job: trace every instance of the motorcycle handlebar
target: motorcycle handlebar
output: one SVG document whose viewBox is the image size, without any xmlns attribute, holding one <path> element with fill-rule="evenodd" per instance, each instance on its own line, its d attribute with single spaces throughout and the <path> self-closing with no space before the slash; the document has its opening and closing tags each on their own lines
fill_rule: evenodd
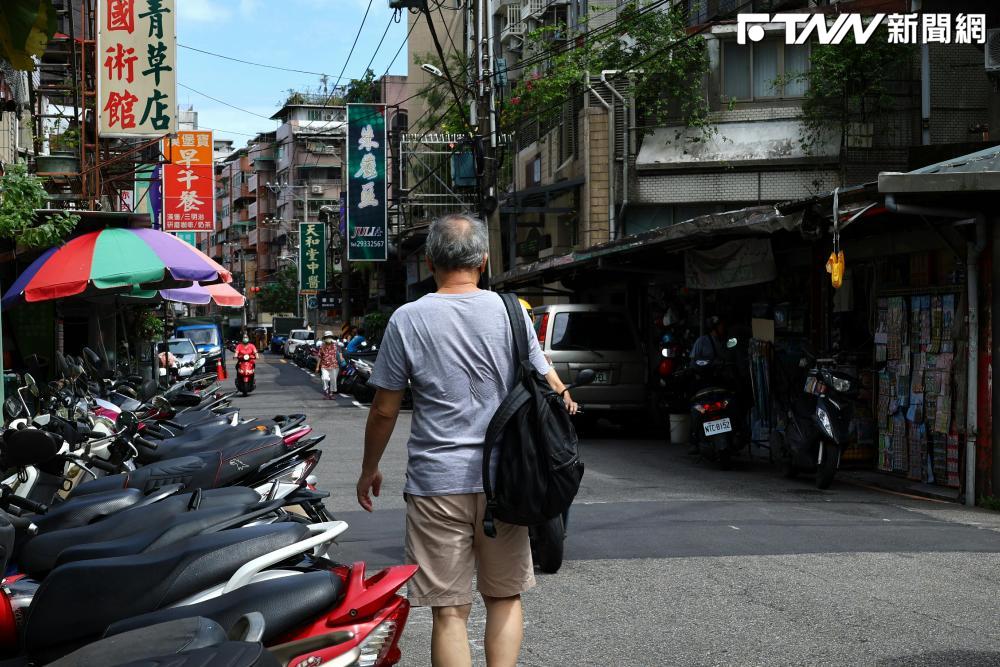
<svg viewBox="0 0 1000 667">
<path fill-rule="evenodd" d="M 88 460 L 88 464 L 93 467 L 108 473 L 115 474 L 119 472 L 119 468 L 114 464 L 99 458 L 92 458 Z"/>
<path fill-rule="evenodd" d="M 151 451 L 156 451 L 158 447 L 157 443 L 152 442 L 140 436 L 134 437 L 134 443 L 147 449 Z"/>
<path fill-rule="evenodd" d="M 20 497 L 13 494 L 6 495 L 5 501 L 10 505 L 36 514 L 43 514 L 47 512 L 48 508 L 46 505 L 29 500 L 29 499 Z"/>
</svg>

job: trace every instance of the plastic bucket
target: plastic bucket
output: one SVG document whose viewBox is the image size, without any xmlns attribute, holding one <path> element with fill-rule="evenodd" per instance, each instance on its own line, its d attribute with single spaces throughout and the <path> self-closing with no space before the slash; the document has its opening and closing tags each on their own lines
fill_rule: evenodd
<svg viewBox="0 0 1000 667">
<path fill-rule="evenodd" d="M 685 413 L 673 413 L 669 415 L 670 429 L 670 444 L 686 444 L 690 438 L 689 426 L 690 416 Z"/>
</svg>

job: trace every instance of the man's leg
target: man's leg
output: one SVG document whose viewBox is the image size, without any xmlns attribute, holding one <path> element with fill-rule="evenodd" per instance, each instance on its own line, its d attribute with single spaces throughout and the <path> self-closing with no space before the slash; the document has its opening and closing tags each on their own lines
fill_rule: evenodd
<svg viewBox="0 0 1000 667">
<path fill-rule="evenodd" d="M 521 600 L 520 595 L 503 598 L 496 598 L 483 595 L 487 616 L 485 632 L 485 653 L 488 667 L 512 667 L 516 665 L 523 637 L 523 621 Z"/>
<path fill-rule="evenodd" d="M 479 590 L 486 605 L 487 617 L 485 633 L 485 648 L 488 667 L 514 667 L 517 662 L 523 636 L 521 594 L 535 585 L 528 531 L 526 527 L 496 522 L 496 538 L 485 537 L 481 524 L 485 513 L 485 494 L 477 494 L 477 515 L 475 525 L 474 547 L 477 555 L 477 581 Z"/>
<path fill-rule="evenodd" d="M 467 626 L 471 605 L 432 607 L 432 634 L 431 655 L 432 667 L 466 667 L 471 665 L 471 656 L 467 632 Z"/>
</svg>

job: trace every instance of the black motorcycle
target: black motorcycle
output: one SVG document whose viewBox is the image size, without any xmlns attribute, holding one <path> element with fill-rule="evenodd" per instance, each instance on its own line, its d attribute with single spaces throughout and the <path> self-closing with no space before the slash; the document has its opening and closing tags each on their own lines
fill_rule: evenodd
<svg viewBox="0 0 1000 667">
<path fill-rule="evenodd" d="M 812 361 L 812 366 L 807 373 L 802 393 L 779 407 L 785 423 L 772 430 L 772 450 L 776 455 L 784 476 L 791 478 L 802 472 L 815 472 L 817 488 L 829 489 L 839 466 L 841 454 L 848 444 L 854 405 L 860 391 L 860 382 L 853 376 L 836 370 L 837 355 L 818 359 L 806 353 Z M 800 365 L 810 366 L 805 357 Z"/>
<path fill-rule="evenodd" d="M 745 406 L 739 398 L 741 391 L 736 365 L 729 360 L 693 360 L 691 364 L 683 373 L 690 391 L 690 440 L 692 447 L 702 458 L 715 463 L 722 469 L 729 469 L 732 460 L 747 444 L 746 431 Z M 733 349 L 738 342 L 734 337 L 727 342 L 727 349 Z"/>
</svg>

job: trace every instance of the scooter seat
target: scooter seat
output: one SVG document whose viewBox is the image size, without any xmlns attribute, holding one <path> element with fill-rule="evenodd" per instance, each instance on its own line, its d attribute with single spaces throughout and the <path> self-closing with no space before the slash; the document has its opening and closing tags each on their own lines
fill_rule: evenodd
<svg viewBox="0 0 1000 667">
<path fill-rule="evenodd" d="M 30 607 L 24 633 L 24 645 L 29 656 L 42 662 L 60 657 L 99 636 L 114 622 L 163 608 L 210 587 L 224 582 L 243 565 L 251 560 L 300 541 L 308 535 L 308 528 L 296 522 L 252 526 L 192 537 L 182 542 L 142 554 L 67 563 L 54 569 L 37 590 Z"/>
<path fill-rule="evenodd" d="M 692 396 L 692 400 L 704 400 L 722 393 L 731 393 L 723 387 L 709 386 L 711 387 L 706 387 L 699 390 Z"/>
<path fill-rule="evenodd" d="M 189 509 L 192 494 L 174 495 L 147 506 L 129 508 L 91 524 L 54 531 L 31 538 L 22 546 L 18 560 L 20 571 L 35 579 L 41 579 L 58 564 L 78 560 L 135 554 L 203 532 L 205 528 L 225 519 L 217 515 L 238 516 L 249 511 L 260 502 L 260 496 L 250 488 L 231 487 L 204 491 L 196 512 Z"/>
<path fill-rule="evenodd" d="M 227 667 L 285 667 L 262 644 L 236 641 L 230 641 L 212 646 L 173 655 L 132 661 L 125 663 L 115 663 L 109 667 L 205 667 L 209 665 L 223 665 Z"/>
<path fill-rule="evenodd" d="M 99 665 L 107 667 L 149 658 L 171 656 L 181 653 L 219 645 L 229 640 L 225 629 L 215 622 L 208 619 L 194 617 L 181 619 L 138 629 L 92 643 L 50 664 L 50 667 L 88 667 Z M 165 664 L 176 665 L 173 659 L 164 663 L 149 660 L 145 665 Z"/>
<path fill-rule="evenodd" d="M 167 439 L 159 442 L 155 451 L 141 450 L 140 460 L 144 463 L 160 461 L 225 449 L 237 443 L 248 443 L 258 442 L 262 445 L 277 437 L 273 435 L 273 424 L 260 420 L 254 420 L 236 427 L 229 427 L 196 437 L 189 438 L 185 435 Z"/>
<path fill-rule="evenodd" d="M 339 601 L 343 592 L 343 583 L 336 574 L 325 570 L 310 572 L 253 583 L 204 602 L 156 611 L 116 622 L 107 629 L 108 636 L 171 620 L 194 616 L 199 616 L 213 620 L 226 628 L 232 627 L 241 616 L 253 611 L 261 612 L 265 620 L 265 630 L 262 642 L 268 643 L 307 621 L 333 608 Z"/>
<path fill-rule="evenodd" d="M 139 490 L 125 488 L 122 482 L 118 481 L 117 485 L 111 485 L 105 490 L 84 495 L 51 507 L 46 514 L 32 516 L 32 520 L 38 528 L 38 534 L 87 524 L 120 511 L 141 501 L 144 495 Z"/>
</svg>

